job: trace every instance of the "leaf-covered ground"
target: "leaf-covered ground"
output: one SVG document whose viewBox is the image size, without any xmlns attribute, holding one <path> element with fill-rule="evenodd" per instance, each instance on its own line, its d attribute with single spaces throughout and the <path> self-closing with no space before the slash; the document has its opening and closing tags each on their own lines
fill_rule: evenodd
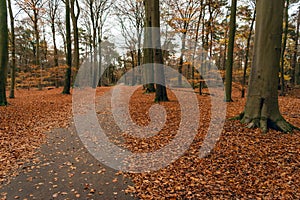
<svg viewBox="0 0 300 200">
<path fill-rule="evenodd" d="M 237 121 L 227 120 L 219 140 L 210 154 L 204 158 L 199 158 L 198 154 L 209 125 L 210 119 L 211 95 L 198 96 L 199 107 L 201 112 L 198 133 L 188 151 L 179 159 L 167 167 L 154 172 L 134 174 L 124 174 L 132 179 L 134 186 L 128 186 L 126 192 L 133 193 L 140 199 L 240 199 L 300 199 L 300 132 L 296 131 L 292 134 L 285 134 L 272 130 L 267 134 L 261 134 L 260 129 L 248 129 Z M 71 95 L 60 95 L 61 89 L 35 91 L 19 90 L 16 94 L 17 98 L 9 101 L 12 104 L 7 107 L 0 107 L 0 176 L 1 182 L 5 182 L 11 176 L 17 173 L 17 168 L 33 157 L 36 148 L 45 142 L 45 132 L 54 127 L 66 127 L 70 121 L 71 113 Z M 169 143 L 174 137 L 180 122 L 180 108 L 177 100 L 173 94 L 169 93 L 170 102 L 161 103 L 166 109 L 168 115 L 166 124 L 160 133 L 151 138 L 145 139 L 137 139 L 125 133 L 121 134 L 126 139 L 120 142 L 134 152 L 145 152 L 154 151 Z M 148 110 L 153 103 L 154 94 L 146 94 L 140 89 L 134 93 L 131 99 L 130 111 L 134 120 L 139 124 L 145 125 L 149 122 Z M 283 115 L 287 120 L 296 126 L 300 127 L 300 89 L 292 91 L 288 96 L 279 98 L 280 108 Z M 235 88 L 233 95 L 234 102 L 227 104 L 227 118 L 235 116 L 241 112 L 245 103 L 245 99 L 240 99 L 240 91 Z M 102 113 L 101 106 L 96 106 L 99 122 L 109 130 L 114 131 L 115 124 L 109 112 Z M 100 88 L 97 95 L 102 95 L 110 88 Z"/>
<path fill-rule="evenodd" d="M 300 199 L 300 132 L 296 131 L 292 134 L 285 134 L 272 130 L 265 135 L 258 129 L 250 129 L 246 128 L 238 121 L 227 120 L 220 138 L 212 152 L 207 157 L 199 159 L 198 155 L 203 139 L 207 131 L 210 115 L 210 96 L 198 96 L 201 113 L 200 126 L 198 133 L 190 149 L 183 156 L 168 167 L 155 172 L 136 174 L 127 174 L 133 178 L 135 185 L 129 192 L 134 192 L 142 199 L 244 199 Z M 293 96 L 279 97 L 280 108 L 283 115 L 287 120 L 296 126 L 300 127 L 300 107 L 299 90 L 290 92 Z M 172 140 L 172 135 L 166 131 L 163 135 L 163 140 L 158 136 L 151 141 L 149 145 L 143 145 L 143 141 L 139 141 L 131 137 L 128 146 L 139 146 L 138 151 L 144 151 L 162 143 L 167 143 L 168 137 Z M 235 101 L 227 105 L 227 118 L 234 117 L 243 111 L 243 107 L 245 103 L 245 99 L 240 99 L 240 91 L 235 90 L 233 96 Z M 162 103 L 172 110 L 170 118 L 178 123 L 179 112 L 173 107 L 177 105 L 172 100 L 176 102 L 175 97 L 171 95 L 171 102 Z M 143 108 L 147 101 L 146 105 L 152 104 L 151 100 L 154 96 L 149 95 L 149 97 L 143 96 L 144 102 L 139 104 L 141 93 L 136 93 L 135 108 Z M 134 111 L 137 117 L 143 112 Z M 139 121 L 139 116 L 135 119 Z"/>
<path fill-rule="evenodd" d="M 61 94 L 61 89 L 56 89 L 39 91 L 34 89 L 30 90 L 16 90 L 16 99 L 9 99 L 9 105 L 6 107 L 0 107 L 0 183 L 7 182 L 9 177 L 18 171 L 16 170 L 32 157 L 35 152 L 35 149 L 45 142 L 45 132 L 57 127 L 66 127 L 70 121 L 71 113 L 71 96 Z"/>
</svg>

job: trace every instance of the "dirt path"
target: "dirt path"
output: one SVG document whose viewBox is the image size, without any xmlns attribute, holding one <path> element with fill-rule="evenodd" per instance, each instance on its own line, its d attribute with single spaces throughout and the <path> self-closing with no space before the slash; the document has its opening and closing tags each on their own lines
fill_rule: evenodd
<svg viewBox="0 0 300 200">
<path fill-rule="evenodd" d="M 125 194 L 126 185 L 132 185 L 129 179 L 125 178 L 116 171 L 103 165 L 91 156 L 84 147 L 75 131 L 72 127 L 68 129 L 56 129 L 48 134 L 47 143 L 42 146 L 34 160 L 30 163 L 25 165 L 18 176 L 11 180 L 11 182 L 0 189 L 0 193 L 3 199 L 54 199 L 109 199 L 136 199 L 129 194 Z"/>
</svg>

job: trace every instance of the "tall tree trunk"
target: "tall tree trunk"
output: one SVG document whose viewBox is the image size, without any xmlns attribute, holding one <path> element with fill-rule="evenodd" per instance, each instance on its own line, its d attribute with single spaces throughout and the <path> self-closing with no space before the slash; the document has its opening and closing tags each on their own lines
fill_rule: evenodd
<svg viewBox="0 0 300 200">
<path fill-rule="evenodd" d="M 152 34 L 152 43 L 154 48 L 153 51 L 154 56 L 155 70 L 156 82 L 160 83 L 161 84 L 156 84 L 156 90 L 155 101 L 158 102 L 164 101 L 168 101 L 167 90 L 166 92 L 164 70 L 162 66 L 163 64 L 163 55 L 161 47 L 160 26 L 160 5 L 159 0 L 150 0 L 153 6 L 151 7 L 155 9 L 152 9 L 151 16 L 153 20 L 153 25 L 152 27 L 156 30 L 155 34 Z"/>
<path fill-rule="evenodd" d="M 64 85 L 63 94 L 70 94 L 71 82 L 71 77 L 72 59 L 72 55 L 71 38 L 71 33 L 70 10 L 70 5 L 69 0 L 67 0 L 65 1 L 66 11 L 66 34 L 67 50 L 66 59 L 67 63 L 67 67 L 65 75 L 65 81 Z"/>
<path fill-rule="evenodd" d="M 231 102 L 232 100 L 232 96 L 231 98 L 232 92 L 232 71 L 233 65 L 234 49 L 234 45 L 236 26 L 236 14 L 237 0 L 232 0 L 231 8 L 230 21 L 230 28 L 229 35 L 228 50 L 226 64 L 226 68 L 225 87 L 225 101 L 227 102 Z"/>
<path fill-rule="evenodd" d="M 58 58 L 58 52 L 56 40 L 56 36 L 55 21 L 56 10 L 55 10 L 51 19 L 51 27 L 52 37 L 54 49 L 54 66 L 57 71 L 58 65 L 59 67 Z M 58 73 L 56 70 L 55 79 L 55 85 L 57 89 L 59 87 L 58 80 Z"/>
<path fill-rule="evenodd" d="M 11 37 L 11 56 L 12 60 L 11 71 L 11 78 L 10 91 L 9 98 L 15 98 L 15 83 L 16 65 L 16 53 L 15 36 L 15 29 L 14 24 L 15 20 L 13 14 L 11 3 L 11 0 L 8 0 L 8 7 L 10 19 Z"/>
<path fill-rule="evenodd" d="M 194 90 L 194 77 L 195 61 L 196 51 L 197 49 L 199 37 L 200 25 L 202 20 L 202 16 L 203 2 L 205 0 L 201 0 L 200 8 L 201 8 L 198 19 L 196 27 L 194 47 L 193 47 L 192 64 L 192 87 Z"/>
<path fill-rule="evenodd" d="M 7 105 L 6 90 L 7 66 L 8 68 L 8 30 L 7 15 L 7 11 L 6 0 L 0 0 L 0 48 L 0 106 L 4 106 Z"/>
<path fill-rule="evenodd" d="M 79 39 L 78 24 L 78 20 L 80 12 L 80 8 L 78 2 L 78 0 L 71 0 L 71 7 L 70 11 L 72 22 L 73 27 L 74 45 L 74 53 L 73 64 L 76 70 L 80 69 L 79 68 L 80 61 L 79 48 Z M 75 12 L 75 4 L 77 8 L 77 15 Z"/>
<path fill-rule="evenodd" d="M 286 2 L 284 14 L 284 21 L 285 19 L 284 28 L 284 32 L 282 48 L 281 53 L 281 66 L 280 64 L 281 70 L 281 91 L 280 95 L 283 96 L 285 95 L 285 83 L 284 76 L 285 72 L 284 70 L 285 52 L 286 47 L 288 32 L 288 16 L 289 0 L 286 0 Z"/>
<path fill-rule="evenodd" d="M 246 77 L 248 65 L 249 55 L 251 41 L 252 33 L 254 27 L 254 23 L 256 18 L 256 7 L 253 14 L 253 16 L 249 32 L 249 36 L 248 36 L 246 49 L 245 56 L 245 63 L 243 73 L 242 87 L 241 96 L 243 98 L 245 97 L 245 93 Z"/>
<path fill-rule="evenodd" d="M 154 81 L 154 72 L 153 65 L 154 61 L 153 48 L 149 48 L 152 47 L 152 31 L 151 27 L 153 26 L 153 20 L 151 14 L 152 10 L 154 9 L 152 6 L 152 0 L 144 0 L 145 12 L 145 22 L 144 41 L 144 57 L 143 64 L 147 64 L 147 66 L 144 72 L 145 82 L 148 83 L 144 85 L 147 94 L 148 93 L 155 92 Z"/>
<path fill-rule="evenodd" d="M 224 45 L 223 57 L 223 61 L 222 65 L 224 71 L 226 68 L 226 63 L 227 51 L 228 43 L 227 45 L 228 30 L 228 25 L 227 20 L 226 18 L 226 23 L 224 33 L 224 42 L 225 40 Z M 227 19 L 227 14 L 226 17 Z"/>
<path fill-rule="evenodd" d="M 99 59 L 98 64 L 98 86 L 102 86 L 102 80 L 103 82 L 102 76 L 103 78 L 102 73 L 102 32 L 101 28 L 103 27 L 99 26 L 98 29 L 98 55 Z"/>
<path fill-rule="evenodd" d="M 136 83 L 135 77 L 136 79 L 135 74 L 135 54 L 134 50 L 131 50 L 130 52 L 131 56 L 132 68 L 132 83 L 130 83 L 134 86 Z"/>
<path fill-rule="evenodd" d="M 300 8 L 299 6 L 298 13 L 297 22 L 295 38 L 295 47 L 293 55 L 292 70 L 292 76 L 291 80 L 292 84 L 299 84 L 300 84 L 300 79 L 299 79 L 298 83 L 297 83 L 296 78 L 297 59 L 298 53 L 299 36 L 300 20 Z M 298 77 L 300 78 L 300 75 Z"/>
<path fill-rule="evenodd" d="M 206 44 L 205 39 L 205 5 L 204 5 L 201 12 L 202 12 L 202 34 L 201 32 L 202 36 L 202 47 L 207 53 L 208 49 L 208 44 Z M 202 95 L 203 92 L 202 91 L 204 83 L 203 76 L 202 76 L 204 71 L 204 67 L 203 64 L 200 68 L 200 75 L 199 80 L 200 78 L 199 85 L 199 95 Z"/>
<path fill-rule="evenodd" d="M 137 60 L 137 65 L 140 66 L 141 66 L 142 55 L 141 48 L 141 36 L 139 36 L 138 41 L 138 45 Z M 140 70 L 139 73 L 138 71 L 139 75 L 138 83 L 141 83 L 141 76 L 140 72 L 141 74 Z"/>
<path fill-rule="evenodd" d="M 284 0 L 271 1 L 269 0 L 259 0 L 257 3 L 257 16 L 254 49 L 254 57 L 251 72 L 246 103 L 244 112 L 240 116 L 240 118 L 243 123 L 247 123 L 249 128 L 260 127 L 263 132 L 267 132 L 269 127 L 286 132 L 292 131 L 295 127 L 286 122 L 281 115 L 279 110 L 277 88 L 279 68 L 280 66 L 280 60 L 282 40 L 282 26 L 283 16 Z"/>
<path fill-rule="evenodd" d="M 35 35 L 36 43 L 35 47 L 36 51 L 35 66 L 36 64 L 37 68 L 41 67 L 40 64 L 40 39 L 38 23 L 38 14 L 36 10 L 34 12 L 34 21 L 33 19 L 34 25 L 34 31 Z M 42 83 L 41 78 L 38 85 L 39 90 L 43 89 L 42 88 Z"/>
<path fill-rule="evenodd" d="M 178 86 L 181 87 L 182 85 L 182 78 L 183 62 L 184 55 L 185 53 L 186 39 L 188 27 L 187 28 L 188 24 L 186 23 L 185 22 L 184 28 L 184 32 L 182 33 L 181 44 L 182 44 L 181 49 L 181 53 L 179 62 L 178 71 L 179 75 L 178 76 Z"/>
</svg>

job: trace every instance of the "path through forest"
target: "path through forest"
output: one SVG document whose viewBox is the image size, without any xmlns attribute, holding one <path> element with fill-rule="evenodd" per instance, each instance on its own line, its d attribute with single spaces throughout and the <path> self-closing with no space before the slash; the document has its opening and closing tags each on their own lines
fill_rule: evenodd
<svg viewBox="0 0 300 200">
<path fill-rule="evenodd" d="M 227 120 L 219 140 L 210 154 L 203 158 L 199 158 L 198 154 L 209 123 L 210 115 L 210 95 L 198 96 L 199 107 L 201 112 L 198 133 L 190 147 L 180 158 L 166 167 L 155 172 L 131 174 L 123 174 L 105 166 L 91 156 L 84 147 L 75 131 L 71 113 L 71 95 L 60 95 L 61 89 L 39 91 L 35 90 L 30 91 L 22 90 L 16 92 L 17 98 L 12 100 L 9 106 L 0 108 L 0 142 L 1 146 L 0 193 L 4 199 L 134 199 L 133 194 L 141 199 L 159 199 L 163 197 L 173 199 L 201 198 L 236 199 L 249 198 L 300 199 L 300 132 L 296 131 L 292 134 L 285 134 L 272 130 L 267 134 L 261 134 L 260 129 L 248 129 L 237 121 Z M 174 131 L 178 126 L 180 109 L 174 95 L 170 94 L 170 102 L 161 103 L 166 107 L 168 116 L 166 129 L 149 140 L 139 140 L 126 134 L 121 137 L 111 139 L 135 152 L 154 151 L 174 139 Z M 134 120 L 141 124 L 147 124 L 149 119 L 146 113 L 153 102 L 154 94 L 146 95 L 139 88 L 131 98 L 130 111 Z M 296 126 L 300 126 L 299 89 L 290 92 L 287 97 L 279 97 L 280 108 L 284 117 Z M 107 110 L 108 104 L 101 102 L 96 105 L 97 114 L 104 128 L 110 129 L 111 133 L 118 133 L 117 127 Z M 234 102 L 228 103 L 227 118 L 233 117 L 241 112 L 245 103 L 245 99 L 239 99 L 240 91 L 235 86 L 233 96 Z M 96 92 L 100 96 L 109 94 L 110 88 L 101 88 Z"/>
</svg>

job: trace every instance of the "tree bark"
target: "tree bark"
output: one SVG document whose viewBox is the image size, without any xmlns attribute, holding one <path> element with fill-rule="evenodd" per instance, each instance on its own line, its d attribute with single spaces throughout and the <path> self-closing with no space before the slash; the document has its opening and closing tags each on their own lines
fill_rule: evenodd
<svg viewBox="0 0 300 200">
<path fill-rule="evenodd" d="M 280 64 L 281 70 L 281 91 L 280 95 L 283 96 L 285 95 L 285 83 L 284 76 L 285 72 L 284 70 L 285 52 L 287 42 L 288 30 L 288 14 L 289 4 L 289 0 L 286 0 L 286 2 L 284 14 L 284 21 L 285 19 L 284 26 L 284 33 L 282 46 L 281 57 L 281 66 Z"/>
<path fill-rule="evenodd" d="M 54 66 L 56 70 L 55 79 L 55 87 L 57 88 L 59 87 L 58 80 L 58 73 L 57 69 L 59 65 L 58 60 L 58 52 L 56 38 L 56 34 L 55 21 L 59 4 L 59 2 L 57 1 L 49 1 L 49 5 L 50 9 L 49 14 L 51 26 L 52 37 L 54 49 Z"/>
<path fill-rule="evenodd" d="M 65 1 L 66 11 L 66 34 L 67 50 L 66 59 L 67 63 L 67 67 L 65 75 L 65 81 L 64 85 L 63 94 L 70 94 L 71 82 L 71 77 L 72 59 L 72 55 L 71 38 L 71 32 L 70 23 L 71 25 L 70 18 L 70 5 L 69 0 L 67 0 Z"/>
<path fill-rule="evenodd" d="M 226 92 L 225 99 L 226 102 L 231 102 L 232 100 L 231 93 L 232 95 L 232 71 L 233 65 L 234 47 L 234 43 L 236 27 L 236 14 L 237 0 L 232 0 L 231 10 L 230 19 L 230 26 L 229 35 L 228 50 L 226 63 L 226 67 L 225 86 L 225 94 Z"/>
<path fill-rule="evenodd" d="M 7 67 L 8 65 L 8 32 L 7 15 L 7 11 L 6 0 L 0 0 L 0 48 L 0 106 L 7 106 L 6 89 Z"/>
<path fill-rule="evenodd" d="M 154 73 L 153 64 L 154 62 L 153 49 L 148 47 L 152 47 L 152 30 L 151 28 L 153 25 L 151 13 L 153 9 L 151 4 L 152 0 L 144 0 L 145 12 L 145 22 L 144 41 L 144 50 L 143 48 L 144 53 L 144 57 L 143 64 L 147 64 L 148 65 L 144 71 L 144 75 L 146 84 L 144 86 L 146 90 L 146 94 L 147 93 L 155 92 L 154 81 Z"/>
<path fill-rule="evenodd" d="M 186 40 L 188 24 L 186 23 L 185 22 L 184 29 L 182 35 L 181 42 L 182 44 L 181 49 L 181 53 L 179 62 L 178 71 L 179 75 L 178 76 L 178 86 L 181 87 L 182 85 L 182 77 L 183 73 L 182 75 L 183 64 L 183 60 L 185 53 Z"/>
<path fill-rule="evenodd" d="M 12 59 L 11 72 L 11 78 L 10 91 L 9 98 L 15 98 L 15 83 L 16 65 L 16 53 L 15 36 L 15 28 L 14 26 L 15 18 L 14 18 L 11 4 L 11 0 L 8 0 L 8 7 L 10 19 L 11 37 L 11 55 Z"/>
<path fill-rule="evenodd" d="M 282 40 L 282 26 L 283 16 L 284 0 L 271 1 L 269 0 L 257 0 L 257 16 L 254 49 L 254 56 L 252 69 L 251 71 L 246 104 L 244 112 L 239 116 L 242 123 L 247 123 L 249 128 L 260 127 L 264 133 L 268 131 L 268 128 L 272 128 L 286 132 L 292 131 L 295 127 L 286 122 L 279 111 L 277 86 L 278 82 L 278 78 Z"/>
<path fill-rule="evenodd" d="M 245 93 L 246 77 L 248 65 L 249 53 L 250 49 L 250 45 L 251 41 L 252 33 L 254 27 L 254 23 L 256 18 L 256 7 L 253 14 L 253 16 L 250 27 L 249 34 L 247 41 L 247 45 L 245 55 L 245 63 L 243 73 L 243 77 L 242 86 L 241 97 L 243 98 L 245 97 Z"/>
<path fill-rule="evenodd" d="M 79 68 L 80 61 L 79 48 L 79 39 L 78 24 L 78 20 L 80 13 L 80 9 L 79 5 L 78 0 L 71 0 L 70 5 L 71 8 L 70 11 L 72 22 L 73 27 L 74 45 L 74 55 L 73 64 L 76 70 L 80 69 Z M 77 9 L 77 13 L 75 13 L 75 5 Z"/>
<path fill-rule="evenodd" d="M 300 84 L 300 76 L 298 75 L 299 78 L 297 79 L 299 80 L 297 84 L 297 81 L 296 74 L 297 62 L 298 51 L 298 47 L 299 41 L 298 43 L 299 37 L 300 20 L 300 8 L 299 6 L 298 11 L 297 24 L 296 28 L 295 41 L 295 47 L 293 55 L 292 69 L 292 73 L 291 77 L 292 76 L 291 80 L 292 84 L 296 84 L 294 85 Z"/>
<path fill-rule="evenodd" d="M 155 68 L 156 82 L 160 83 L 161 84 L 156 84 L 156 90 L 155 101 L 158 102 L 164 101 L 168 101 L 167 90 L 166 92 L 165 82 L 165 78 L 164 71 L 163 67 L 161 67 L 163 64 L 163 55 L 161 47 L 160 26 L 160 7 L 159 0 L 151 0 L 152 5 L 153 3 L 153 8 L 154 8 L 151 13 L 151 16 L 153 20 L 153 26 L 155 29 L 155 34 L 152 34 L 152 42 L 154 49 L 153 49 Z"/>
</svg>

